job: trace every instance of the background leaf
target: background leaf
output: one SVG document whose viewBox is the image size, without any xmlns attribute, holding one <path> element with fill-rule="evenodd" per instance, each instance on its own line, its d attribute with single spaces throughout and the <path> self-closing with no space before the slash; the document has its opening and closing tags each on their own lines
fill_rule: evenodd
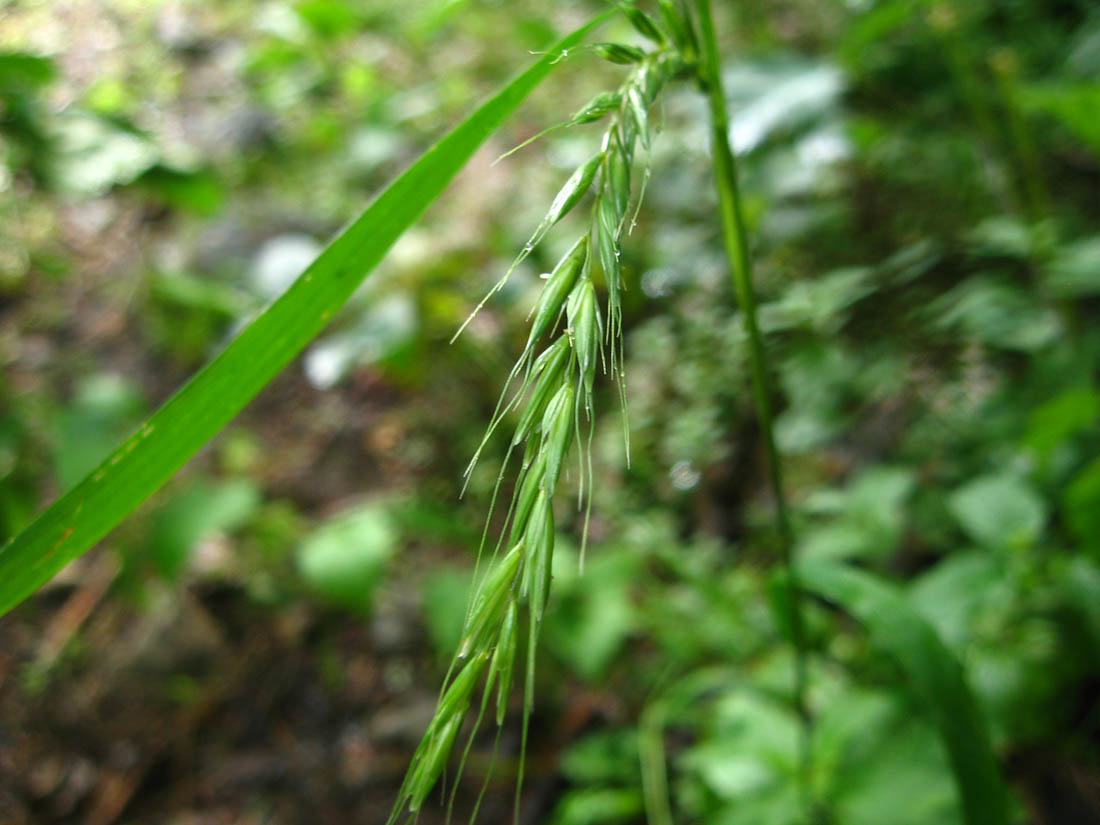
<svg viewBox="0 0 1100 825">
<path fill-rule="evenodd" d="M 304 541 L 298 552 L 299 568 L 311 587 L 330 603 L 359 612 L 366 611 L 370 606 L 374 590 L 381 581 L 386 567 L 396 548 L 396 535 L 385 510 L 377 504 L 369 504 L 340 515 L 323 526 Z"/>
<path fill-rule="evenodd" d="M 975 479 L 953 494 L 949 506 L 971 539 L 979 544 L 994 547 L 1031 545 L 1041 532 L 1046 516 L 1042 499 L 1023 482 L 1011 475 L 995 475 Z"/>
<path fill-rule="evenodd" d="M 1005 825 L 1008 821 L 1006 793 L 985 721 L 968 686 L 962 669 L 932 628 L 892 587 L 867 573 L 833 563 L 813 561 L 799 564 L 804 585 L 807 589 L 837 604 L 860 620 L 867 628 L 874 643 L 891 654 L 899 663 L 915 693 L 934 719 L 953 768 L 967 825 Z"/>
</svg>

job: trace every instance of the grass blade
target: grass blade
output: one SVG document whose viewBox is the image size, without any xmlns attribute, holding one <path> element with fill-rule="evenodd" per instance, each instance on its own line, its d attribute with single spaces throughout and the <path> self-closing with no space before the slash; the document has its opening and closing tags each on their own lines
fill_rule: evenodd
<svg viewBox="0 0 1100 825">
<path fill-rule="evenodd" d="M 237 414 L 327 323 L 405 230 L 435 200 L 483 141 L 503 122 L 548 73 L 560 54 L 580 40 L 586 31 L 610 15 L 609 11 L 567 36 L 429 150 L 385 191 L 318 256 L 293 285 L 94 471 L 0 549 L 0 616 L 33 592 L 61 568 L 94 544 L 175 473 L 193 454 Z"/>
<path fill-rule="evenodd" d="M 968 825 L 1006 825 L 1008 818 L 1006 792 L 985 721 L 966 681 L 962 668 L 931 626 L 912 608 L 901 593 L 872 575 L 841 564 L 815 561 L 798 564 L 804 587 L 845 609 L 865 625 L 874 644 L 891 654 L 899 663 L 918 698 L 932 716 L 948 754 L 958 788 L 965 821 Z"/>
</svg>

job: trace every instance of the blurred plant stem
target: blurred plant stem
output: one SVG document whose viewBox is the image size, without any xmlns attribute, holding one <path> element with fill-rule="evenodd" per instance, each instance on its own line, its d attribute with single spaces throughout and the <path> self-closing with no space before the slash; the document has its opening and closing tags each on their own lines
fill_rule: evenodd
<svg viewBox="0 0 1100 825">
<path fill-rule="evenodd" d="M 968 109 L 975 126 L 993 153 L 999 156 L 1009 175 L 1021 215 L 1033 224 L 1050 216 L 1050 203 L 1032 138 L 1022 115 L 1015 92 L 1016 59 L 1008 49 L 997 50 L 989 62 L 995 79 L 994 83 L 1005 123 L 998 118 L 994 105 L 988 100 L 982 59 L 964 32 L 958 13 L 951 4 L 941 3 L 932 7 L 928 15 L 929 26 L 943 47 L 953 85 Z"/>
<path fill-rule="evenodd" d="M 1018 79 L 1018 62 L 1014 53 L 1006 47 L 996 51 L 989 60 L 1007 122 L 1007 134 L 1017 166 L 1020 194 L 1028 218 L 1035 223 L 1050 217 L 1052 211 L 1035 142 L 1022 111 L 1017 93 Z"/>
<path fill-rule="evenodd" d="M 757 320 L 752 267 L 739 187 L 736 160 L 729 143 L 729 120 L 721 77 L 720 59 L 709 0 L 696 0 L 701 36 L 701 62 L 699 72 L 709 99 L 715 180 L 718 192 L 723 238 L 730 265 L 733 286 L 749 342 L 752 380 L 756 407 L 765 447 L 770 486 L 775 500 L 776 518 L 787 588 L 787 622 L 795 653 L 793 697 L 794 708 L 800 722 L 800 790 L 806 811 L 813 811 L 810 790 L 811 720 L 806 703 L 806 648 L 799 582 L 793 564 L 793 537 L 787 503 L 783 488 L 782 471 L 774 434 L 771 384 L 762 338 Z"/>
</svg>

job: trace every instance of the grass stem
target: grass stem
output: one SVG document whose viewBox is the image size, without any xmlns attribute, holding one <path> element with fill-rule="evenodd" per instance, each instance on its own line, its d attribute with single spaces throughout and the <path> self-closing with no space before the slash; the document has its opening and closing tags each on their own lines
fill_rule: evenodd
<svg viewBox="0 0 1100 825">
<path fill-rule="evenodd" d="M 699 71 L 708 96 L 710 111 L 713 161 L 719 200 L 723 239 L 729 260 L 733 285 L 749 342 L 752 380 L 756 407 L 765 447 L 770 487 L 775 500 L 777 525 L 781 548 L 781 562 L 785 570 L 788 592 L 788 622 L 795 653 L 794 683 L 792 692 L 794 708 L 800 722 L 800 790 L 808 812 L 813 808 L 810 798 L 810 760 L 811 720 L 806 703 L 806 644 L 799 583 L 793 563 L 793 541 L 789 510 L 783 488 L 782 470 L 775 441 L 771 383 L 762 338 L 757 320 L 752 268 L 738 180 L 736 161 L 728 140 L 729 119 L 721 78 L 719 54 L 711 10 L 710 0 L 696 0 L 701 38 L 701 63 Z"/>
</svg>

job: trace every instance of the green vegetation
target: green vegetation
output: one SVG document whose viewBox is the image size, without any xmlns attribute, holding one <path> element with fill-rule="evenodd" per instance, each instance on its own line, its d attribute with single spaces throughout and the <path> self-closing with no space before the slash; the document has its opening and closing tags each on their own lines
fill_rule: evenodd
<svg viewBox="0 0 1100 825">
<path fill-rule="evenodd" d="M 1090 788 L 1100 776 L 1100 413 L 1098 312 L 1100 188 L 1100 18 L 1088 3 L 916 0 L 718 4 L 703 0 L 607 4 L 310 2 L 118 4 L 110 16 L 78 2 L 67 16 L 36 3 L 13 3 L 0 46 L 0 355 L 0 597 L 1 711 L 14 734 L 0 738 L 0 800 L 19 821 L 215 821 L 217 806 L 268 812 L 274 821 L 332 818 L 589 823 L 1014 823 L 1100 820 Z M 68 750 L 95 755 L 100 738 L 137 743 L 125 769 L 95 768 L 81 791 L 53 730 L 79 730 Z M 234 786 L 235 753 L 267 754 L 287 783 Z M 120 701 L 154 724 L 96 723 Z M 91 42 L 126 45 L 81 59 L 79 25 Z M 200 747 L 206 791 L 179 755 Z"/>
</svg>

